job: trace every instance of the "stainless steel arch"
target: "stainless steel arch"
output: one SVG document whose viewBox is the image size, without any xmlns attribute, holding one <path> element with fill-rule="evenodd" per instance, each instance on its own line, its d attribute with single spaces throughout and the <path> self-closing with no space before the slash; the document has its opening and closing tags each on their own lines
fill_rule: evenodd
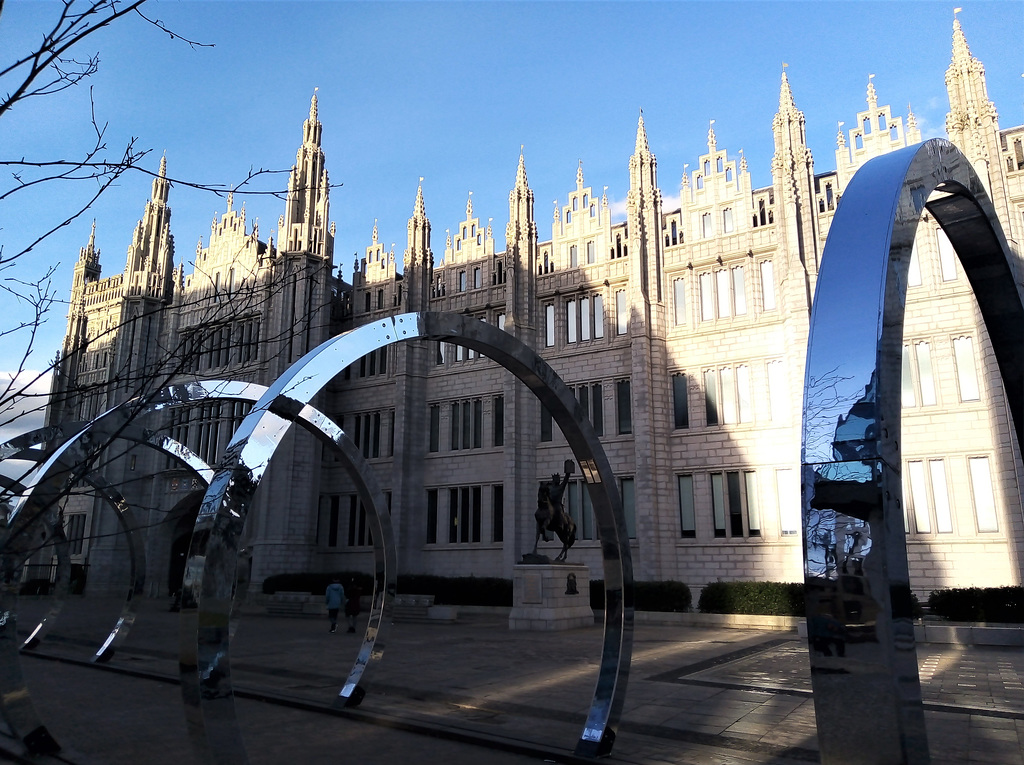
<svg viewBox="0 0 1024 765">
<path fill-rule="evenodd" d="M 42 527 L 42 540 L 51 537 L 58 526 L 56 496 L 81 476 L 115 500 L 120 495 L 88 470 L 94 457 L 116 438 L 128 438 L 157 449 L 181 461 L 208 484 L 213 471 L 198 456 L 171 438 L 139 429 L 133 419 L 155 410 L 209 400 L 238 400 L 256 402 L 266 390 L 264 386 L 233 381 L 211 380 L 171 386 L 148 397 L 133 399 L 102 414 L 88 424 L 42 429 L 35 436 L 47 440 L 66 438 L 46 454 L 40 466 L 32 471 L 32 482 L 8 516 L 17 536 L 5 535 L 0 553 L 5 571 L 0 606 L 0 688 L 18 692 L 3 695 L 8 701 L 0 709 L 31 751 L 48 752 L 60 750 L 40 720 L 21 677 L 15 640 L 17 588 L 14 572 L 37 541 L 37 527 Z M 299 423 L 339 453 L 373 525 L 375 566 L 374 589 L 367 628 L 358 655 L 338 696 L 341 704 L 357 705 L 365 693 L 359 684 L 368 666 L 382 655 L 387 612 L 395 590 L 396 556 L 385 496 L 361 453 L 334 422 L 309 405 L 280 412 Z M 132 546 L 133 586 L 119 620 L 93 660 L 109 660 L 114 648 L 123 641 L 135 617 L 131 604 L 132 593 L 141 587 L 134 574 L 145 568 L 136 566 L 137 543 Z M 17 459 L 35 441 L 30 433 L 0 446 L 0 458 Z M 194 673 L 183 673 L 183 694 L 188 698 L 198 693 Z M 133 527 L 119 511 L 119 521 Z M 32 635 L 39 638 L 41 624 Z M 123 501 L 117 507 L 128 510 Z"/>
<path fill-rule="evenodd" d="M 902 509 L 900 439 L 902 337 L 908 267 L 918 223 L 925 209 L 938 221 L 952 243 L 976 295 L 1000 371 L 1018 444 L 1021 440 L 1024 387 L 1024 300 L 1021 293 L 1022 262 L 1009 249 L 982 183 L 965 156 L 948 141 L 937 139 L 868 161 L 856 174 L 843 195 L 825 245 L 812 312 L 805 381 L 803 437 L 803 528 L 808 627 L 817 725 L 823 763 L 929 763 L 911 615 L 911 602 Z"/>
<path fill-rule="evenodd" d="M 349 364 L 377 348 L 403 341 L 419 339 L 441 340 L 479 351 L 518 377 L 539 398 L 562 430 L 588 484 L 602 545 L 606 591 L 604 648 L 594 695 L 584 729 L 576 748 L 580 755 L 608 754 L 614 741 L 614 729 L 624 701 L 633 631 L 632 568 L 622 507 L 611 468 L 587 418 L 574 397 L 550 367 L 536 353 L 504 331 L 466 316 L 411 312 L 366 325 L 329 340 L 300 359 L 273 384 L 236 432 L 201 507 L 187 564 L 183 599 L 193 614 L 200 693 L 198 698 L 212 755 L 220 762 L 243 763 L 248 761 L 235 720 L 230 674 L 226 603 L 230 600 L 230 573 L 249 506 L 277 446 L 290 425 L 286 413 L 304 405 Z"/>
</svg>

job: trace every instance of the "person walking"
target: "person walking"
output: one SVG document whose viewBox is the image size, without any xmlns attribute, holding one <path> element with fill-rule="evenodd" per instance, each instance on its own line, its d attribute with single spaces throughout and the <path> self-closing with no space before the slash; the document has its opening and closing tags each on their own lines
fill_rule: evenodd
<svg viewBox="0 0 1024 765">
<path fill-rule="evenodd" d="M 325 594 L 325 601 L 330 621 L 329 633 L 335 633 L 337 629 L 337 623 L 339 611 L 345 606 L 346 602 L 345 592 L 338 578 L 334 578 L 331 583 L 327 588 Z"/>
</svg>

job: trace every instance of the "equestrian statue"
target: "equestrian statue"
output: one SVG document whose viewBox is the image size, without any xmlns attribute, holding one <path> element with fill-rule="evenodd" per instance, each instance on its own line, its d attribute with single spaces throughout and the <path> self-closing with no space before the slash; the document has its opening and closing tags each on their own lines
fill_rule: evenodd
<svg viewBox="0 0 1024 765">
<path fill-rule="evenodd" d="M 550 482 L 543 482 L 538 491 L 538 505 L 535 512 L 536 526 L 536 535 L 534 548 L 530 558 L 538 557 L 537 548 L 541 537 L 546 541 L 553 541 L 548 532 L 554 533 L 562 543 L 562 548 L 554 562 L 565 562 L 568 551 L 576 541 L 576 523 L 565 509 L 562 499 L 571 474 L 574 468 L 573 460 L 566 460 L 564 467 L 565 476 L 560 478 L 558 473 L 553 474 Z"/>
</svg>

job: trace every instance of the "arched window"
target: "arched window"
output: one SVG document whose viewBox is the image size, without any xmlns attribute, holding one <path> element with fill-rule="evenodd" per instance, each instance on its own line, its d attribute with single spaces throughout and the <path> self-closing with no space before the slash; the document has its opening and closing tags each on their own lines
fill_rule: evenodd
<svg viewBox="0 0 1024 765">
<path fill-rule="evenodd" d="M 717 172 L 721 173 L 724 169 L 724 162 L 722 156 L 717 158 L 716 166 Z"/>
<path fill-rule="evenodd" d="M 704 189 L 704 179 L 702 174 L 698 174 L 696 178 L 696 189 Z"/>
<path fill-rule="evenodd" d="M 704 175 L 708 175 L 711 171 L 711 167 L 710 160 L 705 160 L 703 164 L 703 171 Z"/>
</svg>

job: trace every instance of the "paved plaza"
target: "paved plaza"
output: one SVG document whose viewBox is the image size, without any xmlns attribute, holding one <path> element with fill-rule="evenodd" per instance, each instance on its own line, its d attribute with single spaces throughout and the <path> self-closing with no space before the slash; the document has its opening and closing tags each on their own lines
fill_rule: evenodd
<svg viewBox="0 0 1024 765">
<path fill-rule="evenodd" d="M 383 660 L 365 674 L 366 700 L 355 710 L 335 710 L 331 705 L 354 659 L 360 635 L 328 633 L 326 619 L 267 616 L 254 610 L 241 618 L 231 651 L 240 727 L 253 763 L 345 761 L 388 764 L 488 762 L 497 765 L 546 761 L 571 763 L 593 691 L 602 639 L 600 626 L 557 633 L 510 632 L 501 614 L 465 615 L 455 624 L 394 624 L 386 634 Z M 637 626 L 625 708 L 610 763 L 710 765 L 774 764 L 818 762 L 806 644 L 795 633 L 644 625 Z M 178 622 L 163 602 L 145 601 L 126 644 L 105 668 L 87 661 L 115 621 L 120 607 L 114 600 L 74 599 L 34 656 L 22 654 L 22 667 L 42 718 L 64 749 L 61 756 L 32 762 L 111 763 L 175 763 L 200 761 L 187 736 L 177 680 Z M 969 763 L 1024 765 L 1024 653 L 1018 648 L 976 647 L 925 644 L 918 647 L 932 761 L 938 765 Z M 45 601 L 27 601 L 19 612 L 19 630 L 26 631 L 45 610 Z M 18 742 L 0 738 L 0 756 L 18 760 Z"/>
</svg>

